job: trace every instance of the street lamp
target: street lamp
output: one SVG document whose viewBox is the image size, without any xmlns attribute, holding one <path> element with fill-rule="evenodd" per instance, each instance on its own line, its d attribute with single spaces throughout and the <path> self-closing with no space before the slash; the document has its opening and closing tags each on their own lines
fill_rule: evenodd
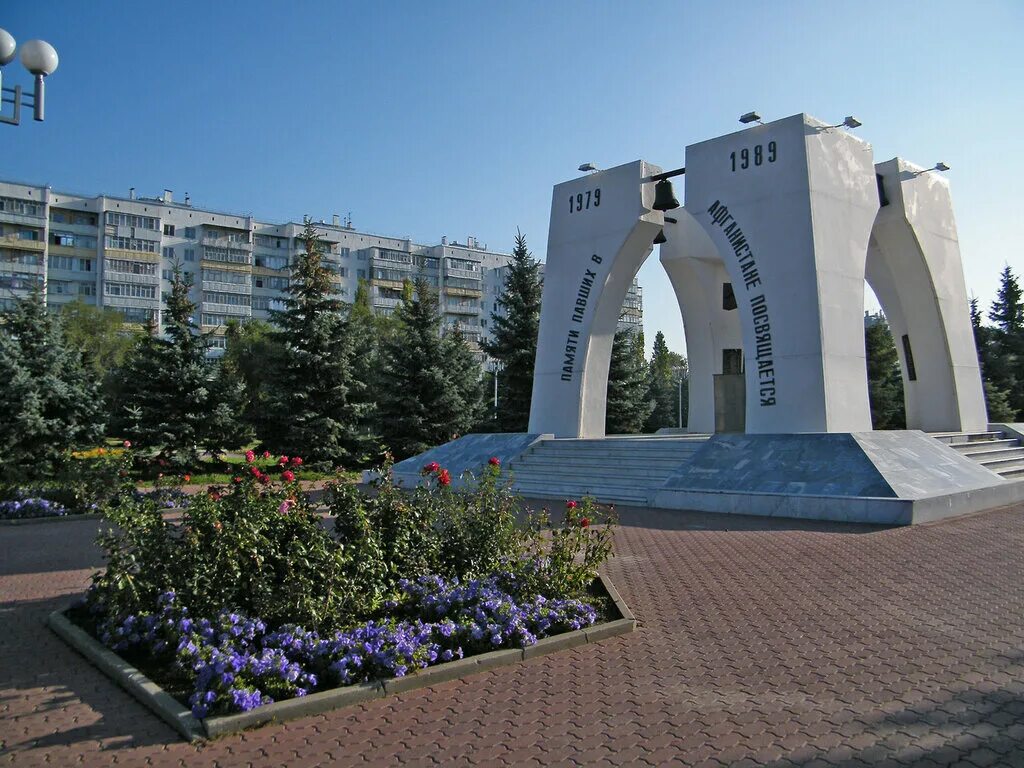
<svg viewBox="0 0 1024 768">
<path fill-rule="evenodd" d="M 494 419 L 498 419 L 498 374 L 503 370 L 504 366 L 500 361 L 493 359 L 489 359 L 487 363 L 487 369 L 493 376 L 493 395 Z"/>
<path fill-rule="evenodd" d="M 20 57 L 22 64 L 35 78 L 34 91 L 30 103 L 27 97 L 23 99 L 21 86 L 7 88 L 2 86 L 2 67 L 14 59 L 17 47 L 15 38 L 5 30 L 0 29 L 0 112 L 4 103 L 13 103 L 13 116 L 0 115 L 0 122 L 15 125 L 20 124 L 20 110 L 23 105 L 27 107 L 31 103 L 36 121 L 43 121 L 45 108 L 45 88 L 44 79 L 58 68 L 59 60 L 56 50 L 48 43 L 42 40 L 30 40 L 22 45 Z"/>
</svg>

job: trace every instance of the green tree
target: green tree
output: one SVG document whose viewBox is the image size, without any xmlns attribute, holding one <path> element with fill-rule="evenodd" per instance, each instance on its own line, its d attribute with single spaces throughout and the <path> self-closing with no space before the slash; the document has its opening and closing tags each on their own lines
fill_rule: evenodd
<svg viewBox="0 0 1024 768">
<path fill-rule="evenodd" d="M 230 365 L 230 370 L 243 379 L 245 395 L 242 410 L 244 420 L 258 432 L 262 434 L 271 375 L 281 365 L 282 349 L 273 334 L 274 328 L 265 321 L 253 318 L 242 322 L 230 321 L 227 326 L 226 337 L 227 346 L 220 365 Z"/>
<path fill-rule="evenodd" d="M 891 429 L 905 429 L 906 424 L 902 376 L 897 351 L 885 316 L 880 313 L 867 319 L 865 325 L 865 345 L 868 381 L 868 390 L 873 428 L 878 430 Z"/>
<path fill-rule="evenodd" d="M 5 463 L 11 475 L 30 480 L 42 479 L 51 474 L 70 450 L 90 444 L 100 437 L 104 426 L 98 377 L 84 364 L 78 348 L 66 342 L 60 323 L 47 312 L 42 296 L 38 292 L 19 301 L 13 308 L 0 314 L 0 406 L 0 439 L 5 447 Z"/>
<path fill-rule="evenodd" d="M 645 432 L 655 432 L 662 427 L 678 427 L 678 379 L 673 372 L 673 359 L 662 332 L 658 331 L 655 338 L 651 359 L 648 364 L 647 380 L 648 398 L 653 404 L 653 408 L 646 422 Z"/>
<path fill-rule="evenodd" d="M 605 429 L 607 434 L 632 434 L 641 432 L 653 409 L 653 402 L 649 399 L 648 378 L 643 352 L 643 339 L 641 333 L 625 329 L 616 332 L 613 342 L 609 367 Z"/>
<path fill-rule="evenodd" d="M 320 239 L 312 222 L 307 218 L 303 234 L 305 253 L 299 255 L 293 267 L 284 310 L 274 312 L 272 318 L 278 329 L 272 334 L 282 350 L 279 363 L 273 372 L 265 405 L 266 415 L 259 438 L 271 449 L 289 455 L 302 456 L 312 467 L 327 468 L 340 464 L 359 466 L 365 464 L 374 449 L 368 422 L 369 409 L 355 398 L 352 370 L 353 352 L 345 304 L 333 296 L 329 270 L 322 264 Z"/>
<path fill-rule="evenodd" d="M 380 421 L 384 442 L 397 459 L 409 457 L 465 433 L 473 425 L 479 405 L 479 385 L 475 388 L 476 402 L 467 380 L 471 354 L 462 337 L 454 333 L 442 339 L 436 294 L 422 277 L 406 285 L 404 299 L 396 313 L 398 333 L 383 342 L 381 360 Z"/>
<path fill-rule="evenodd" d="M 541 283 L 539 263 L 533 259 L 527 248 L 525 236 L 517 232 L 514 248 L 501 294 L 491 315 L 492 339 L 481 344 L 485 353 L 499 364 L 501 371 L 498 378 L 498 403 L 496 425 L 497 430 L 505 432 L 524 432 L 528 429 L 541 304 Z"/>
<path fill-rule="evenodd" d="M 170 293 L 165 297 L 164 334 L 148 336 L 125 366 L 123 429 L 139 447 L 155 451 L 185 467 L 194 466 L 198 461 L 200 447 L 216 452 L 223 448 L 238 448 L 245 434 L 225 429 L 226 420 L 242 418 L 231 403 L 224 400 L 224 391 L 207 356 L 210 335 L 199 332 L 193 318 L 195 305 L 188 296 L 193 280 L 176 265 L 172 276 Z"/>
<path fill-rule="evenodd" d="M 1005 392 L 1011 409 L 1017 413 L 1024 412 L 1024 305 L 1022 301 L 1022 292 L 1017 279 L 1010 267 L 1005 266 L 1000 276 L 1000 286 L 987 317 L 994 325 L 986 329 L 987 341 L 983 361 L 985 378 L 991 383 L 994 396 Z"/>
</svg>

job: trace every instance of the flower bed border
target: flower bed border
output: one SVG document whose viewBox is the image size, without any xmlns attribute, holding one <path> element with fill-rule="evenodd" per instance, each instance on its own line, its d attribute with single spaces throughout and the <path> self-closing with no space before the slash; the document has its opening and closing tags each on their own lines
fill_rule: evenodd
<svg viewBox="0 0 1024 768">
<path fill-rule="evenodd" d="M 42 523 L 56 523 L 68 521 L 95 520 L 104 518 L 103 513 L 93 512 L 91 513 L 73 514 L 20 518 L 6 519 L 0 520 L 0 526 L 8 525 L 12 526 Z"/>
<path fill-rule="evenodd" d="M 600 574 L 596 580 L 611 600 L 620 617 L 591 627 L 539 639 L 536 644 L 523 648 L 503 649 L 475 655 L 426 668 L 406 676 L 335 688 L 258 707 L 247 712 L 202 719 L 195 718 L 189 709 L 134 667 L 68 619 L 63 611 L 55 611 L 48 616 L 47 626 L 65 642 L 162 719 L 187 740 L 194 741 L 216 737 L 271 722 L 282 722 L 404 692 L 423 688 L 525 660 L 632 632 L 636 629 L 636 619 L 610 580 Z"/>
</svg>

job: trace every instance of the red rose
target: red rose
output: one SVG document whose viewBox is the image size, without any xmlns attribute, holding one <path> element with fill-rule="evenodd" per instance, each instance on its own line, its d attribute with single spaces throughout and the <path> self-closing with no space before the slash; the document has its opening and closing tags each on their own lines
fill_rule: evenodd
<svg viewBox="0 0 1024 768">
<path fill-rule="evenodd" d="M 260 468 L 253 466 L 250 470 L 253 475 L 258 478 L 259 477 L 261 473 L 259 469 Z"/>
<path fill-rule="evenodd" d="M 282 465 L 286 465 L 290 459 L 286 456 L 282 455 L 278 460 L 278 464 Z"/>
<path fill-rule="evenodd" d="M 191 480 L 191 476 L 188 474 L 184 474 L 183 479 L 184 483 L 188 484 Z"/>
<path fill-rule="evenodd" d="M 423 468 L 423 473 L 432 473 L 436 472 L 440 470 L 440 465 L 436 461 L 426 464 Z"/>
<path fill-rule="evenodd" d="M 125 440 L 123 443 L 123 447 L 127 449 L 131 448 L 132 444 L 130 440 Z"/>
<path fill-rule="evenodd" d="M 451 480 L 449 472 L 447 469 L 442 469 L 438 474 L 438 482 L 442 485 L 447 486 L 450 484 Z"/>
<path fill-rule="evenodd" d="M 242 477 L 240 476 L 235 476 L 233 479 L 236 484 L 240 484 L 242 481 Z"/>
<path fill-rule="evenodd" d="M 259 480 L 262 484 L 266 484 L 270 482 L 270 478 L 267 474 L 263 474 L 259 476 Z"/>
<path fill-rule="evenodd" d="M 295 466 L 299 466 L 302 465 L 303 461 L 301 457 L 292 457 L 291 460 L 291 464 Z"/>
<path fill-rule="evenodd" d="M 590 522 L 589 518 L 583 517 L 580 521 L 580 526 L 581 528 L 585 528 L 589 527 L 590 523 Z"/>
<path fill-rule="evenodd" d="M 262 455 L 264 459 L 268 459 L 272 456 L 269 450 L 265 450 Z"/>
<path fill-rule="evenodd" d="M 572 500 L 568 500 L 566 504 L 566 508 L 570 510 L 574 509 L 578 506 L 576 501 Z"/>
<path fill-rule="evenodd" d="M 285 470 L 282 474 L 282 479 L 287 482 L 292 482 L 296 479 L 294 473 L 290 470 Z"/>
<path fill-rule="evenodd" d="M 245 458 L 247 463 L 253 463 L 255 459 L 255 454 L 252 450 L 248 450 L 245 454 Z"/>
<path fill-rule="evenodd" d="M 488 462 L 490 466 L 500 467 L 501 462 L 500 461 L 497 457 L 491 457 Z"/>
</svg>

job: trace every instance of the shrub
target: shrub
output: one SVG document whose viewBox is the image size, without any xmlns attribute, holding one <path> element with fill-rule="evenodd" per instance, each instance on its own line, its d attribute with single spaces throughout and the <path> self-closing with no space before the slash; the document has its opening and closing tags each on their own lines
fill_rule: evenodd
<svg viewBox="0 0 1024 768">
<path fill-rule="evenodd" d="M 102 535 L 100 542 L 109 562 L 105 571 L 95 577 L 89 600 L 107 615 L 120 616 L 152 609 L 161 593 L 174 589 L 182 605 L 199 615 L 214 616 L 223 607 L 245 611 L 272 623 L 299 622 L 313 628 L 332 625 L 353 609 L 351 587 L 346 577 L 348 554 L 337 546 L 294 481 L 277 483 L 254 461 L 230 486 L 193 496 L 178 526 L 163 519 L 159 501 L 125 493 L 106 513 L 117 528 Z"/>
</svg>

